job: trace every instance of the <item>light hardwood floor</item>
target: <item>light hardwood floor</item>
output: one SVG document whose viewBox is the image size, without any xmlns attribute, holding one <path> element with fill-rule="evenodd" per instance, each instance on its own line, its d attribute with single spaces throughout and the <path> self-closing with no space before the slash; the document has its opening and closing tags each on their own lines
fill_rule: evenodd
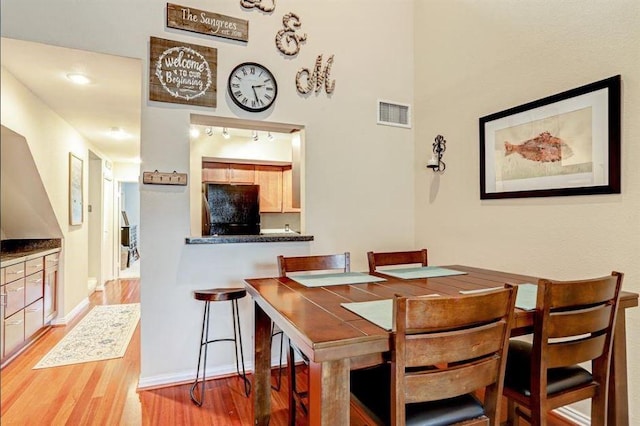
<svg viewBox="0 0 640 426">
<path fill-rule="evenodd" d="M 104 292 L 96 292 L 90 298 L 90 306 L 67 326 L 53 328 L 0 372 L 0 422 L 2 426 L 15 425 L 231 425 L 252 425 L 252 408 L 251 399 L 244 396 L 242 382 L 236 377 L 208 381 L 205 388 L 206 396 L 202 407 L 194 406 L 189 397 L 190 384 L 137 392 L 139 374 L 140 334 L 138 325 L 124 358 L 44 369 L 32 370 L 33 366 L 95 305 L 139 302 L 139 279 L 121 279 L 107 284 Z M 286 425 L 287 410 L 286 377 L 280 392 L 272 391 L 273 426 Z M 302 417 L 299 424 L 304 424 Z"/>
</svg>

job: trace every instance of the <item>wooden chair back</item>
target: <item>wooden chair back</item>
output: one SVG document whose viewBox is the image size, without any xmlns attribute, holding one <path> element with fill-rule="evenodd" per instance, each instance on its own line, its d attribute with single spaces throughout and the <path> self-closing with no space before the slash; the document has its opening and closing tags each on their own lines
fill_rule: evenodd
<svg viewBox="0 0 640 426">
<path fill-rule="evenodd" d="M 428 266 L 427 249 L 420 249 L 422 250 L 395 252 L 375 252 L 371 251 L 367 253 L 369 268 L 369 272 L 371 273 L 375 272 L 376 268 L 382 266 L 412 264 L 419 264 L 423 266 Z"/>
<path fill-rule="evenodd" d="M 332 270 L 339 270 L 343 272 L 350 272 L 350 253 L 346 252 L 341 254 L 306 256 L 288 257 L 278 256 L 279 277 L 284 277 L 291 272 L 311 271 Z"/>
<path fill-rule="evenodd" d="M 592 424 L 605 424 L 607 398 L 612 346 L 619 298 L 624 274 L 614 271 L 611 275 L 594 279 L 574 281 L 556 281 L 541 279 L 538 284 L 531 367 L 531 392 L 530 407 L 540 407 L 543 412 L 584 399 L 592 398 Z M 547 396 L 547 378 L 549 369 L 571 366 L 588 361 L 592 363 L 592 382 L 551 396 Z"/>
<path fill-rule="evenodd" d="M 516 287 L 506 284 L 504 289 L 459 297 L 435 298 L 413 297 L 396 299 L 394 306 L 395 331 L 393 339 L 391 374 L 392 391 L 391 418 L 394 425 L 405 425 L 405 404 L 446 399 L 465 394 L 484 388 L 484 411 L 491 425 L 499 425 L 499 409 L 502 392 L 507 350 L 517 291 Z"/>
</svg>

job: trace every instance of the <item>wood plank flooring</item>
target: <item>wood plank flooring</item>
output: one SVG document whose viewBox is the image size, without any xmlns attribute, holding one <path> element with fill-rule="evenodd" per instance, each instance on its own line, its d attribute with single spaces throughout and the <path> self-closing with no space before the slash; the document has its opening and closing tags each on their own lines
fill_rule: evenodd
<svg viewBox="0 0 640 426">
<path fill-rule="evenodd" d="M 236 377 L 207 381 L 205 388 L 205 400 L 202 407 L 194 406 L 189 397 L 190 384 L 136 392 L 139 377 L 140 333 L 138 326 L 123 358 L 36 370 L 31 369 L 93 306 L 104 304 L 139 303 L 139 279 L 122 279 L 108 283 L 104 292 L 95 292 L 90 298 L 90 305 L 67 326 L 54 327 L 33 345 L 0 371 L 0 422 L 2 426 L 17 425 L 170 425 L 252 425 L 252 402 L 244 394 L 241 380 Z M 287 397 L 284 376 L 281 392 L 272 391 L 273 416 L 271 424 L 278 426 L 287 425 Z M 301 417 L 298 424 L 305 424 Z"/>
<path fill-rule="evenodd" d="M 96 292 L 90 296 L 90 305 L 68 325 L 53 328 L 0 372 L 0 422 L 1 426 L 26 425 L 132 425 L 166 426 L 193 425 L 253 425 L 251 399 L 244 396 L 242 381 L 236 377 L 207 381 L 205 388 L 205 400 L 202 407 L 198 407 L 191 402 L 189 395 L 190 384 L 136 392 L 139 377 L 140 333 L 138 325 L 124 358 L 36 370 L 31 369 L 93 306 L 104 304 L 139 303 L 139 279 L 122 279 L 108 283 L 104 292 Z M 287 424 L 287 406 L 286 377 L 283 377 L 283 386 L 279 392 L 272 391 L 272 413 L 271 426 L 283 426 Z M 306 425 L 302 410 L 298 409 L 297 426 Z M 549 424 L 553 426 L 569 424 L 555 417 Z M 298 384 L 306 384 L 306 378 L 299 374 Z M 367 424 L 360 421 L 353 424 Z"/>
</svg>

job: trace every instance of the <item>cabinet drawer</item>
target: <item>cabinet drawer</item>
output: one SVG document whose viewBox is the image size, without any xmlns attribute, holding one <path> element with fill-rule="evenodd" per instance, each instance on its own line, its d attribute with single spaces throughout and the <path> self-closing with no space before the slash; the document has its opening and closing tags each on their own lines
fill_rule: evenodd
<svg viewBox="0 0 640 426">
<path fill-rule="evenodd" d="M 7 318 L 4 323 L 4 355 L 8 354 L 22 344 L 24 340 L 24 311 L 22 310 Z"/>
<path fill-rule="evenodd" d="M 31 336 L 43 327 L 44 323 L 43 308 L 43 300 L 41 299 L 29 305 L 24 309 L 25 321 L 25 340 Z"/>
<path fill-rule="evenodd" d="M 59 253 L 54 253 L 49 255 L 45 256 L 45 268 L 49 268 L 57 265 L 59 261 Z"/>
<path fill-rule="evenodd" d="M 38 272 L 40 273 L 33 274 L 26 277 L 25 282 L 25 299 L 24 304 L 28 305 L 38 299 L 42 298 L 43 294 L 43 272 Z"/>
<path fill-rule="evenodd" d="M 30 260 L 26 262 L 25 267 L 25 275 L 27 276 L 31 274 L 33 274 L 44 269 L 44 257 L 40 257 L 40 258 Z"/>
<path fill-rule="evenodd" d="M 25 294 L 25 277 L 18 280 L 7 284 L 3 287 L 6 301 L 5 318 L 6 318 L 12 315 L 16 312 L 24 308 Z"/>
<path fill-rule="evenodd" d="M 5 280 L 7 284 L 18 279 L 24 278 L 25 274 L 25 264 L 26 263 L 22 262 L 17 264 L 9 266 L 5 268 L 5 275 L 6 273 Z"/>
</svg>

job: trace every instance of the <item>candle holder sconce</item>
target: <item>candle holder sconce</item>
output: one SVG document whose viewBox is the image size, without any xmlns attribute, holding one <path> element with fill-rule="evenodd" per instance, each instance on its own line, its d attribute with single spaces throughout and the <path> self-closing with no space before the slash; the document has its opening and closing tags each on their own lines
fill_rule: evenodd
<svg viewBox="0 0 640 426">
<path fill-rule="evenodd" d="M 435 172 L 442 172 L 446 169 L 446 164 L 442 160 L 443 154 L 446 149 L 446 141 L 442 135 L 437 135 L 433 144 L 432 143 L 433 149 L 432 147 L 433 154 L 431 158 L 427 163 L 427 168 L 431 169 Z"/>
</svg>

